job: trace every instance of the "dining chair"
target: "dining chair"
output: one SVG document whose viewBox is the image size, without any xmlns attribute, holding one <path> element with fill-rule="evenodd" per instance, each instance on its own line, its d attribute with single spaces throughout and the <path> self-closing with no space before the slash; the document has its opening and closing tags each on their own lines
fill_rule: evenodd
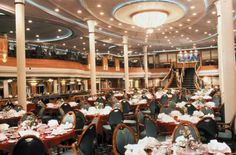
<svg viewBox="0 0 236 155">
<path fill-rule="evenodd" d="M 86 123 L 86 119 L 84 115 L 80 110 L 76 109 L 74 109 L 74 111 L 76 119 L 75 130 L 77 135 L 79 135 L 81 132 L 82 134 L 82 132 L 86 126 L 85 127 Z"/>
<path fill-rule="evenodd" d="M 45 147 L 42 141 L 38 138 L 34 136 L 30 135 L 28 136 L 22 137 L 16 144 L 13 150 L 13 151 L 12 155 L 48 155 L 48 152 Z"/>
<path fill-rule="evenodd" d="M 205 117 L 199 121 L 196 126 L 199 132 L 201 138 L 201 142 L 205 143 L 209 143 L 211 139 L 216 139 L 217 137 L 218 132 L 217 125 L 216 121 L 210 117 Z"/>
<path fill-rule="evenodd" d="M 192 115 L 193 114 L 195 110 L 198 110 L 194 107 L 196 106 L 194 106 L 190 103 L 186 103 L 188 104 L 185 104 L 185 106 L 187 110 L 187 114 Z"/>
<path fill-rule="evenodd" d="M 65 103 L 64 103 L 60 106 L 59 111 L 61 115 L 62 116 L 63 116 L 70 111 L 72 111 L 72 109 L 70 105 L 71 104 Z"/>
<path fill-rule="evenodd" d="M 217 122 L 218 130 L 217 138 L 220 140 L 224 141 L 228 141 L 230 140 L 234 141 L 235 133 L 235 122 L 236 114 L 234 114 L 230 122 L 226 123 L 221 122 Z"/>
<path fill-rule="evenodd" d="M 214 112 L 212 108 L 205 106 L 206 107 L 202 107 L 200 111 L 204 113 L 204 115 L 213 114 L 214 114 Z"/>
<path fill-rule="evenodd" d="M 181 122 L 181 123 L 177 125 L 172 134 L 172 142 L 175 143 L 177 138 L 178 138 L 178 137 L 183 135 L 183 131 L 186 132 L 183 130 L 187 130 L 189 131 L 191 136 L 192 136 L 193 140 L 197 142 L 201 142 L 200 135 L 198 130 L 195 125 L 189 122 Z"/>
<path fill-rule="evenodd" d="M 33 114 L 35 113 L 29 112 L 28 112 L 24 114 L 21 118 L 19 122 L 20 124 L 25 121 L 31 119 L 29 120 L 33 119 L 37 120 L 37 117 Z"/>
<path fill-rule="evenodd" d="M 123 115 L 121 111 L 119 110 L 121 109 L 114 109 L 109 113 L 108 120 L 108 124 L 106 124 L 102 126 L 104 134 L 105 134 L 106 140 L 108 143 L 112 137 L 112 134 L 116 126 L 123 121 Z"/>
<path fill-rule="evenodd" d="M 137 143 L 133 129 L 129 127 L 124 124 L 118 124 L 115 129 L 113 135 L 112 146 L 113 154 L 116 155 L 124 155 L 124 154 L 126 150 L 124 147 L 125 146 L 129 144 L 133 144 Z"/>
<path fill-rule="evenodd" d="M 157 100 L 156 99 L 152 99 L 154 100 L 151 100 L 150 105 L 149 103 L 148 109 L 143 110 L 141 111 L 145 114 L 147 114 L 153 117 L 154 119 L 156 116 L 156 114 L 157 116 L 160 110 L 160 108 Z"/>
<path fill-rule="evenodd" d="M 160 104 L 163 105 L 168 103 L 168 95 L 167 94 L 163 94 L 160 99 Z"/>
<path fill-rule="evenodd" d="M 212 98 L 212 102 L 216 103 L 215 104 L 215 107 L 220 107 L 221 103 L 221 99 L 219 95 L 214 95 Z"/>
<path fill-rule="evenodd" d="M 122 111 L 125 118 L 130 117 L 134 117 L 134 113 L 131 108 L 130 103 L 126 100 L 122 100 L 121 103 L 121 111 Z"/>
<path fill-rule="evenodd" d="M 77 142 L 76 142 L 72 144 L 70 149 L 62 153 L 62 155 L 95 155 L 95 151 L 97 143 L 96 132 L 96 125 L 91 123 L 82 133 L 81 136 L 78 137 Z"/>
<path fill-rule="evenodd" d="M 140 133 L 140 137 L 144 138 L 145 136 L 150 137 L 158 138 L 157 137 L 158 133 L 158 129 L 156 124 L 155 122 L 150 116 L 146 115 L 144 117 L 144 131 Z"/>
<path fill-rule="evenodd" d="M 162 105 L 160 109 L 160 113 L 170 114 L 174 109 L 166 105 Z"/>
</svg>

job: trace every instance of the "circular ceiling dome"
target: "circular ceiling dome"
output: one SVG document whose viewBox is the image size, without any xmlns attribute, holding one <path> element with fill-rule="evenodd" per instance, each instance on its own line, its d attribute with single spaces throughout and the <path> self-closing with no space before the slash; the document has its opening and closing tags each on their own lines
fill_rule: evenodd
<svg viewBox="0 0 236 155">
<path fill-rule="evenodd" d="M 121 22 L 132 25 L 135 25 L 144 28 L 153 28 L 169 23 L 174 22 L 184 17 L 186 10 L 184 6 L 183 6 L 179 3 L 171 1 L 166 1 L 162 0 L 164 1 L 144 1 L 146 2 L 140 1 L 142 2 L 132 1 L 127 3 L 123 3 L 115 8 L 113 12 L 114 17 Z"/>
</svg>

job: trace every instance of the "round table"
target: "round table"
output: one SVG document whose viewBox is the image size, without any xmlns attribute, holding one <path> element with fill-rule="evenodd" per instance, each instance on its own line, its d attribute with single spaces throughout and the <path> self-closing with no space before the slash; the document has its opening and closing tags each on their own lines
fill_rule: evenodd
<svg viewBox="0 0 236 155">
<path fill-rule="evenodd" d="M 75 136 L 75 132 L 74 129 L 69 130 L 68 132 L 61 135 L 57 135 L 52 137 L 47 138 L 46 135 L 47 134 L 40 135 L 40 138 L 44 144 L 46 148 L 46 149 L 50 150 L 49 149 L 54 147 L 61 143 L 62 142 L 71 138 Z M 12 142 L 12 143 L 7 140 L 6 141 L 0 142 L 0 150 L 11 153 L 13 151 L 15 144 L 16 146 L 17 140 L 16 142 Z"/>
</svg>

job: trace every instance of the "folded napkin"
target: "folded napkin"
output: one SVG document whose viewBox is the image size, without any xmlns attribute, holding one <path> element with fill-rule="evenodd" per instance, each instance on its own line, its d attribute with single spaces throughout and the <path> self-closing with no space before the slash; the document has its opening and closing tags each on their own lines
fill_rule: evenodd
<svg viewBox="0 0 236 155">
<path fill-rule="evenodd" d="M 197 110 L 193 112 L 193 116 L 199 117 L 203 117 L 204 115 L 205 114 L 201 111 L 197 111 Z"/>
<path fill-rule="evenodd" d="M 68 104 L 72 107 L 76 107 L 78 104 L 79 103 L 73 102 L 69 102 Z"/>
<path fill-rule="evenodd" d="M 7 136 L 5 134 L 1 133 L 0 134 L 0 141 L 4 141 L 7 140 Z"/>
<path fill-rule="evenodd" d="M 213 102 L 207 102 L 206 105 L 210 107 L 215 107 L 215 103 Z"/>
<path fill-rule="evenodd" d="M 4 131 L 8 130 L 9 126 L 8 124 L 4 123 L 5 124 L 0 124 L 0 131 Z"/>
<path fill-rule="evenodd" d="M 219 154 L 231 153 L 231 149 L 230 148 L 227 144 L 223 142 L 224 143 L 219 142 L 216 140 L 211 140 L 210 143 L 207 144 L 207 147 L 210 153 L 215 153 L 213 154 L 221 153 Z"/>
<path fill-rule="evenodd" d="M 186 106 L 185 105 L 188 103 L 183 101 L 178 103 L 177 102 L 176 107 L 182 108 Z"/>
<path fill-rule="evenodd" d="M 60 126 L 58 126 L 66 130 L 69 129 L 70 129 L 74 126 L 72 125 L 74 124 L 67 122 L 64 124 L 60 124 Z"/>
<path fill-rule="evenodd" d="M 158 120 L 159 119 L 163 122 L 169 123 L 172 122 L 177 122 L 174 120 L 175 119 L 170 116 L 164 113 L 160 113 L 158 116 Z"/>
<path fill-rule="evenodd" d="M 49 120 L 48 123 L 49 128 L 50 127 L 54 127 L 59 125 L 57 120 Z"/>
<path fill-rule="evenodd" d="M 39 137 L 40 135 L 40 133 L 36 131 L 32 130 L 21 130 L 20 132 L 19 130 L 19 135 L 22 137 L 29 135 L 35 135 L 33 136 Z"/>
<path fill-rule="evenodd" d="M 178 116 L 176 117 L 183 115 L 179 112 L 181 111 L 175 110 L 173 110 L 170 114 L 171 118 L 172 117 Z"/>
<path fill-rule="evenodd" d="M 212 99 L 212 97 L 210 96 L 203 96 L 203 99 Z"/>
</svg>

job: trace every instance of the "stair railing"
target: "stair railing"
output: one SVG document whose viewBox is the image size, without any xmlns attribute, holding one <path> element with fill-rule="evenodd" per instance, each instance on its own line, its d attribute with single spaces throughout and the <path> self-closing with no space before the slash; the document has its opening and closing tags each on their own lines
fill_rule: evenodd
<svg viewBox="0 0 236 155">
<path fill-rule="evenodd" d="M 181 69 L 181 73 L 179 74 L 176 73 L 177 83 L 178 88 L 181 89 L 182 87 L 182 85 L 185 73 L 185 68 L 184 63 Z"/>
<path fill-rule="evenodd" d="M 196 62 L 195 66 L 195 70 L 194 83 L 196 88 L 198 89 L 202 89 L 204 85 L 204 81 L 198 76 L 198 72 L 200 68 L 201 67 L 200 62 Z"/>
<path fill-rule="evenodd" d="M 162 79 L 160 81 L 161 87 L 167 79 L 168 82 L 166 83 L 169 83 L 169 80 L 172 74 L 173 66 L 173 64 L 172 64 L 169 71 L 166 76 Z M 164 88 L 165 90 L 166 86 L 166 84 Z"/>
</svg>

